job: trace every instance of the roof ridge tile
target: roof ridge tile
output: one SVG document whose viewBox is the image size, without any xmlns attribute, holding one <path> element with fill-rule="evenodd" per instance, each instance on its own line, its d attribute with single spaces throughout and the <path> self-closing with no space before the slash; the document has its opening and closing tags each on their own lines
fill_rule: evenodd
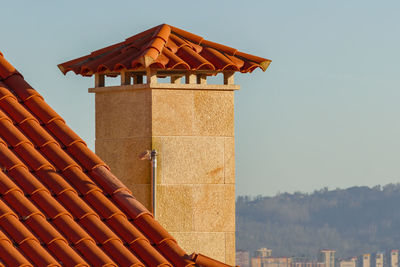
<svg viewBox="0 0 400 267">
<path fill-rule="evenodd" d="M 169 36 L 171 32 L 171 28 L 167 25 L 165 24 L 161 24 L 154 33 L 152 37 L 152 39 L 144 49 L 143 55 L 141 57 L 142 62 L 144 62 L 144 66 L 147 67 L 151 64 L 160 56 L 165 45 L 168 40 Z"/>
<path fill-rule="evenodd" d="M 195 34 L 191 33 L 173 26 L 169 26 L 171 27 L 171 31 L 181 36 L 190 40 L 192 40 L 198 44 L 201 44 L 204 40 L 204 38 Z"/>
</svg>

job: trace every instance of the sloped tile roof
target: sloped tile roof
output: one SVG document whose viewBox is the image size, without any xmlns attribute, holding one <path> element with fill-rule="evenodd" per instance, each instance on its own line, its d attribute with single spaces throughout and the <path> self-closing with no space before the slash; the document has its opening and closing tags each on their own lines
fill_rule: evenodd
<svg viewBox="0 0 400 267">
<path fill-rule="evenodd" d="M 155 220 L 150 212 L 132 196 L 131 192 L 111 173 L 105 163 L 88 148 L 82 139 L 67 126 L 63 120 L 24 79 L 0 52 L 0 266 L 195 266 L 201 263 L 205 256 L 195 254 L 190 256 L 180 248 L 172 236 Z M 227 266 L 214 260 L 206 266 Z"/>
<path fill-rule="evenodd" d="M 135 70 L 147 68 L 166 70 L 189 70 L 191 71 L 202 70 L 213 72 L 232 71 L 251 72 L 258 67 L 265 71 L 269 65 L 271 60 L 251 55 L 241 52 L 236 49 L 206 40 L 199 36 L 166 24 L 162 24 L 128 38 L 124 41 L 93 52 L 90 54 L 58 65 L 61 71 L 65 74 L 71 70 L 78 74 L 85 76 L 90 76 L 96 73 L 106 73 L 119 72 L 122 70 Z"/>
</svg>

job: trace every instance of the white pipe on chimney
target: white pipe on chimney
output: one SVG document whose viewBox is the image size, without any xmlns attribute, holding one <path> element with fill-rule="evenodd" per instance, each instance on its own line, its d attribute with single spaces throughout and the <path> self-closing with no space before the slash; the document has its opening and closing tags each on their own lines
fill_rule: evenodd
<svg viewBox="0 0 400 267">
<path fill-rule="evenodd" d="M 157 151 L 155 150 L 147 150 L 145 151 L 139 155 L 139 159 L 142 160 L 151 160 L 152 169 L 151 170 L 151 174 L 152 178 L 151 182 L 152 192 L 152 208 L 153 216 L 156 217 L 156 190 L 157 164 Z"/>
<path fill-rule="evenodd" d="M 153 211 L 153 215 L 155 219 L 156 217 L 156 188 L 157 166 L 157 152 L 156 150 L 152 150 L 151 153 L 152 171 L 151 173 L 152 177 L 152 197 Z"/>
</svg>

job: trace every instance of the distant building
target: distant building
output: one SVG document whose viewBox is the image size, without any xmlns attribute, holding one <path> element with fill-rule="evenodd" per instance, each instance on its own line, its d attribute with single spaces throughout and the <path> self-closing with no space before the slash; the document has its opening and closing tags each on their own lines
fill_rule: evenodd
<svg viewBox="0 0 400 267">
<path fill-rule="evenodd" d="M 261 248 L 256 251 L 254 256 L 257 258 L 262 258 L 271 257 L 272 255 L 272 250 L 270 249 L 268 249 L 264 247 L 265 248 Z"/>
<path fill-rule="evenodd" d="M 369 254 L 364 254 L 360 256 L 359 255 L 357 263 L 357 267 L 371 267 L 371 255 Z"/>
<path fill-rule="evenodd" d="M 281 257 L 283 258 L 277 258 L 269 257 L 263 259 L 263 266 L 261 267 L 291 267 L 291 258 Z"/>
<path fill-rule="evenodd" d="M 260 258 L 252 257 L 251 260 L 251 267 L 262 267 L 262 258 Z"/>
<path fill-rule="evenodd" d="M 378 253 L 376 253 L 374 259 L 373 264 L 375 265 L 372 267 L 383 267 L 384 265 L 384 254 L 380 252 Z"/>
<path fill-rule="evenodd" d="M 292 264 L 291 258 L 281 257 L 283 258 L 265 257 L 253 257 L 251 260 L 251 267 L 292 267 L 291 262 Z"/>
<path fill-rule="evenodd" d="M 307 262 L 293 262 L 291 263 L 291 267 L 325 267 L 325 263 L 313 261 L 309 261 Z"/>
<path fill-rule="evenodd" d="M 319 251 L 318 260 L 318 262 L 320 262 L 324 263 L 326 267 L 335 267 L 335 250 L 330 250 L 324 249 Z"/>
<path fill-rule="evenodd" d="M 264 264 L 264 259 L 265 259 L 272 256 L 272 250 L 264 247 L 265 248 L 261 248 L 255 251 L 254 255 L 255 256 L 251 258 L 251 262 L 250 263 L 251 267 L 264 267 L 263 262 Z"/>
<path fill-rule="evenodd" d="M 397 250 L 392 250 L 388 253 L 387 254 L 387 259 L 388 267 L 398 267 L 399 265 L 398 266 L 398 261 L 399 251 Z"/>
<path fill-rule="evenodd" d="M 339 263 L 339 267 L 357 267 L 357 258 L 355 257 L 350 259 L 344 260 L 340 260 Z"/>
<path fill-rule="evenodd" d="M 325 267 L 325 263 L 321 262 L 318 262 L 314 260 L 310 260 L 309 258 L 299 257 L 293 257 L 292 260 L 291 267 Z"/>
<path fill-rule="evenodd" d="M 282 258 L 276 257 L 272 257 L 272 250 L 270 249 L 264 248 L 260 248 L 254 253 L 254 257 L 251 258 L 251 267 L 291 267 L 292 258 L 291 260 L 291 258 L 281 257 Z"/>
<path fill-rule="evenodd" d="M 250 265 L 250 253 L 247 251 L 236 251 L 236 265 L 239 265 L 241 267 L 249 267 Z"/>
</svg>

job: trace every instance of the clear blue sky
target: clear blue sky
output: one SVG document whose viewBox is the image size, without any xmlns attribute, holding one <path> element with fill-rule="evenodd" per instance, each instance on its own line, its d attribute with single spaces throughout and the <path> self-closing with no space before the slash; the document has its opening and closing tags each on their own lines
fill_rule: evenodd
<svg viewBox="0 0 400 267">
<path fill-rule="evenodd" d="M 6 57 L 66 120 L 68 124 L 94 149 L 94 96 L 86 92 L 93 84 L 93 78 L 83 78 L 70 73 L 64 77 L 55 65 L 118 41 L 158 24 L 166 23 L 182 28 L 211 40 L 237 48 L 242 51 L 272 59 L 272 64 L 265 74 L 258 69 L 253 74 L 239 75 L 235 81 L 243 87 L 236 95 L 236 137 L 237 195 L 273 195 L 278 192 L 312 191 L 326 186 L 330 188 L 382 184 L 400 181 L 400 67 L 399 1 L 323 1 L 319 0 L 311 1 L 148 1 L 39 1 L 9 1 L 1 6 L 0 27 L 0 49 Z"/>
</svg>

